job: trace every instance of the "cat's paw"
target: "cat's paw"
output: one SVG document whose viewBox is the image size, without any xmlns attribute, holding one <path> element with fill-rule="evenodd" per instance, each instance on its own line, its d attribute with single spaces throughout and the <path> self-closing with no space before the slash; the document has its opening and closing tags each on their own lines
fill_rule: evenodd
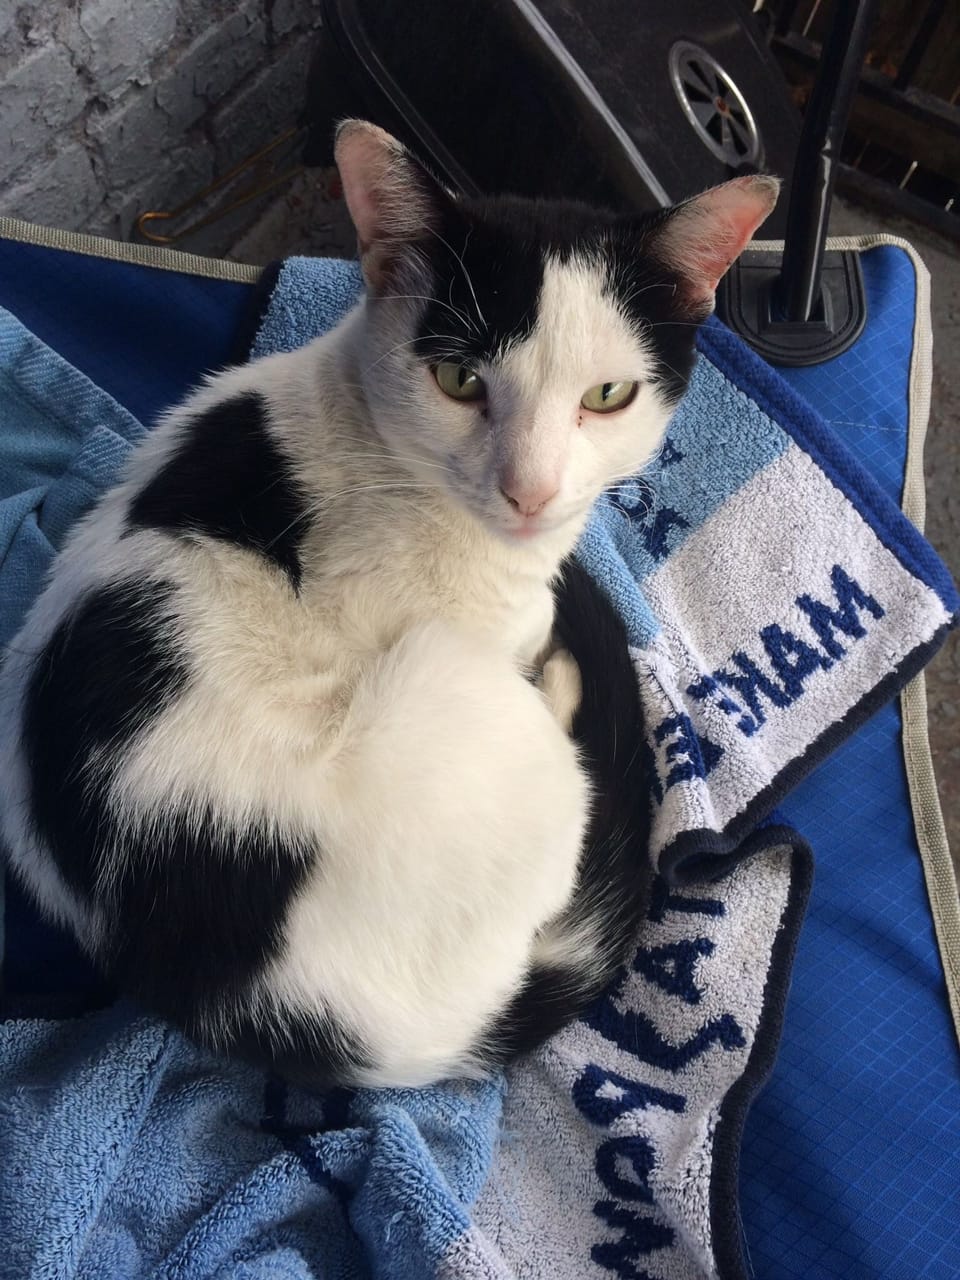
<svg viewBox="0 0 960 1280">
<path fill-rule="evenodd" d="M 567 733 L 571 732 L 574 717 L 582 701 L 582 683 L 578 664 L 567 649 L 556 649 L 545 662 L 539 684 L 556 718 Z"/>
</svg>

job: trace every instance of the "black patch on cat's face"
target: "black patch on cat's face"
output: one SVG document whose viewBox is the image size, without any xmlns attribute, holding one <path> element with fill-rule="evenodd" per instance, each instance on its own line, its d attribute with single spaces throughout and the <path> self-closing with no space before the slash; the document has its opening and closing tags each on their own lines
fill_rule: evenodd
<svg viewBox="0 0 960 1280">
<path fill-rule="evenodd" d="M 617 220 L 611 233 L 607 252 L 612 293 L 655 356 L 661 392 L 670 403 L 678 402 L 687 388 L 696 358 L 696 332 L 705 316 L 690 311 L 678 274 L 662 264 L 656 255 L 656 228 L 664 223 L 664 214 L 655 213 L 628 220 Z"/>
<path fill-rule="evenodd" d="M 33 824 L 63 878 L 82 901 L 101 907 L 108 931 L 97 960 L 121 988 L 198 1039 L 206 1040 L 221 1011 L 233 1012 L 266 965 L 279 954 L 284 920 L 314 861 L 265 825 L 238 832 L 209 812 L 189 817 L 167 806 L 149 833 L 119 823 L 109 795 L 110 778 L 137 734 L 166 709 L 189 682 L 188 669 L 168 631 L 174 587 L 159 582 L 107 586 L 88 596 L 59 626 L 38 659 L 26 694 L 24 736 Z M 296 1047 L 310 1048 L 301 1072 L 317 1079 L 343 1073 L 347 1064 L 370 1065 L 356 1037 L 323 1019 L 309 1019 L 289 1030 L 284 1060 L 293 1067 Z M 234 1043 L 263 1060 L 269 1060 L 269 1020 L 255 1035 L 250 1017 L 241 1020 Z M 272 1025 L 278 1041 L 284 1031 L 275 1011 Z"/>
<path fill-rule="evenodd" d="M 579 257 L 600 266 L 607 280 L 607 292 L 621 307 L 657 361 L 657 379 L 666 398 L 674 402 L 684 393 L 693 365 L 696 322 L 682 304 L 677 275 L 658 262 L 655 249 L 656 228 L 664 222 L 662 213 L 626 218 L 577 203 L 501 197 L 445 204 L 440 232 L 428 233 L 418 249 L 429 260 L 434 278 L 434 297 L 421 318 L 414 351 L 427 363 L 454 358 L 469 363 L 494 360 L 505 347 L 527 338 L 535 325 L 545 260 L 552 257 L 563 263 Z"/>
<path fill-rule="evenodd" d="M 299 587 L 302 569 L 298 550 L 304 533 L 306 502 L 287 460 L 269 434 L 263 398 L 250 391 L 221 402 L 194 418 L 187 426 L 176 452 L 133 500 L 129 513 L 129 526 L 157 529 L 177 534 L 203 534 L 256 552 L 272 561 L 287 574 L 296 591 Z"/>
</svg>

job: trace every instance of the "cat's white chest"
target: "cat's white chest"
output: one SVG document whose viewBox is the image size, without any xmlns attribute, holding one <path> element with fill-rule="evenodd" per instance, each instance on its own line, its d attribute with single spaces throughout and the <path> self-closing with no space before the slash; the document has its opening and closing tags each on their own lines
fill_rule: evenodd
<svg viewBox="0 0 960 1280">
<path fill-rule="evenodd" d="M 412 627 L 435 620 L 454 622 L 470 633 L 483 636 L 492 651 L 500 650 L 506 659 L 518 665 L 534 665 L 549 641 L 553 617 L 553 595 L 544 575 L 514 566 L 507 554 L 460 528 L 445 531 L 439 522 L 401 520 L 384 524 L 376 538 L 366 538 L 356 531 L 365 527 L 362 521 L 350 523 L 351 532 L 340 537 L 319 534 L 313 561 L 316 571 L 305 583 L 304 599 L 322 628 L 334 627 L 348 652 L 374 657 L 398 642 Z"/>
</svg>

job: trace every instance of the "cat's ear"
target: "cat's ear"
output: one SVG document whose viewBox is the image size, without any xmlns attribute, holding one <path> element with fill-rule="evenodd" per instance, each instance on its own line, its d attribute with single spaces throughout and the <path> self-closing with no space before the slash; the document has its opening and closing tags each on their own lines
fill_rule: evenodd
<svg viewBox="0 0 960 1280">
<path fill-rule="evenodd" d="M 445 193 L 395 138 L 375 125 L 359 120 L 347 120 L 340 124 L 336 135 L 335 156 L 347 205 L 357 233 L 362 271 L 368 285 L 374 292 L 380 291 L 388 281 L 390 269 L 405 248 L 420 239 L 439 224 L 441 206 Z"/>
<path fill-rule="evenodd" d="M 779 179 L 763 174 L 732 179 L 672 208 L 649 236 L 645 249 L 680 277 L 681 300 L 693 314 L 705 316 L 713 309 L 715 292 L 720 280 L 776 205 L 780 187 Z"/>
</svg>

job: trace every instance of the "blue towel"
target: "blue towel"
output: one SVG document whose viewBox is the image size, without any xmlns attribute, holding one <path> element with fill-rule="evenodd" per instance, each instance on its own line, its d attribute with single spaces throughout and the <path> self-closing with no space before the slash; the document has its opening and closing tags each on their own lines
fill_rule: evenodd
<svg viewBox="0 0 960 1280">
<path fill-rule="evenodd" d="M 424 1277 L 435 1273 L 451 1245 L 469 1232 L 468 1210 L 485 1177 L 500 1110 L 499 1086 L 491 1083 L 400 1095 L 389 1091 L 313 1098 L 250 1070 L 219 1064 L 161 1024 L 122 1005 L 78 1021 L 10 1021 L 0 1027 L 0 1120 L 4 1136 L 0 1196 L 3 1241 L 0 1275 L 18 1280 L 69 1276 L 134 1280 L 138 1277 L 308 1278 L 373 1275 L 384 1259 L 392 1276 Z"/>
<path fill-rule="evenodd" d="M 52 557 L 70 524 L 88 508 L 116 472 L 132 444 L 144 431 L 137 420 L 78 371 L 56 356 L 9 313 L 0 308 L 0 408 L 2 412 L 0 470 L 0 642 L 6 645 L 20 626 Z"/>
<path fill-rule="evenodd" d="M 224 1065 L 124 1003 L 71 1021 L 9 1019 L 0 1029 L 0 1228 L 0 1276 L 211 1279 L 215 1277 L 567 1277 L 662 1274 L 694 1279 L 739 1253 L 734 1173 L 743 1111 L 775 1048 L 792 950 L 810 879 L 808 851 L 771 813 L 778 796 L 924 661 L 952 621 L 958 604 L 948 577 L 927 545 L 837 447 L 803 403 L 719 326 L 707 328 L 693 385 L 655 467 L 602 500 L 579 551 L 624 612 L 652 727 L 648 761 L 655 792 L 655 852 L 661 872 L 635 960 L 588 1015 L 502 1079 L 412 1091 L 341 1091 L 316 1098 L 245 1067 Z M 123 410 L 1 313 L 3 458 L 21 434 L 36 447 L 4 464 L 0 625 L 9 639 L 68 525 L 110 481 L 140 427 Z M 359 277 L 351 264 L 294 259 L 279 274 L 253 353 L 297 346 L 338 319 L 357 296 Z M 707 889 L 689 882 L 729 866 L 733 872 Z"/>
</svg>

